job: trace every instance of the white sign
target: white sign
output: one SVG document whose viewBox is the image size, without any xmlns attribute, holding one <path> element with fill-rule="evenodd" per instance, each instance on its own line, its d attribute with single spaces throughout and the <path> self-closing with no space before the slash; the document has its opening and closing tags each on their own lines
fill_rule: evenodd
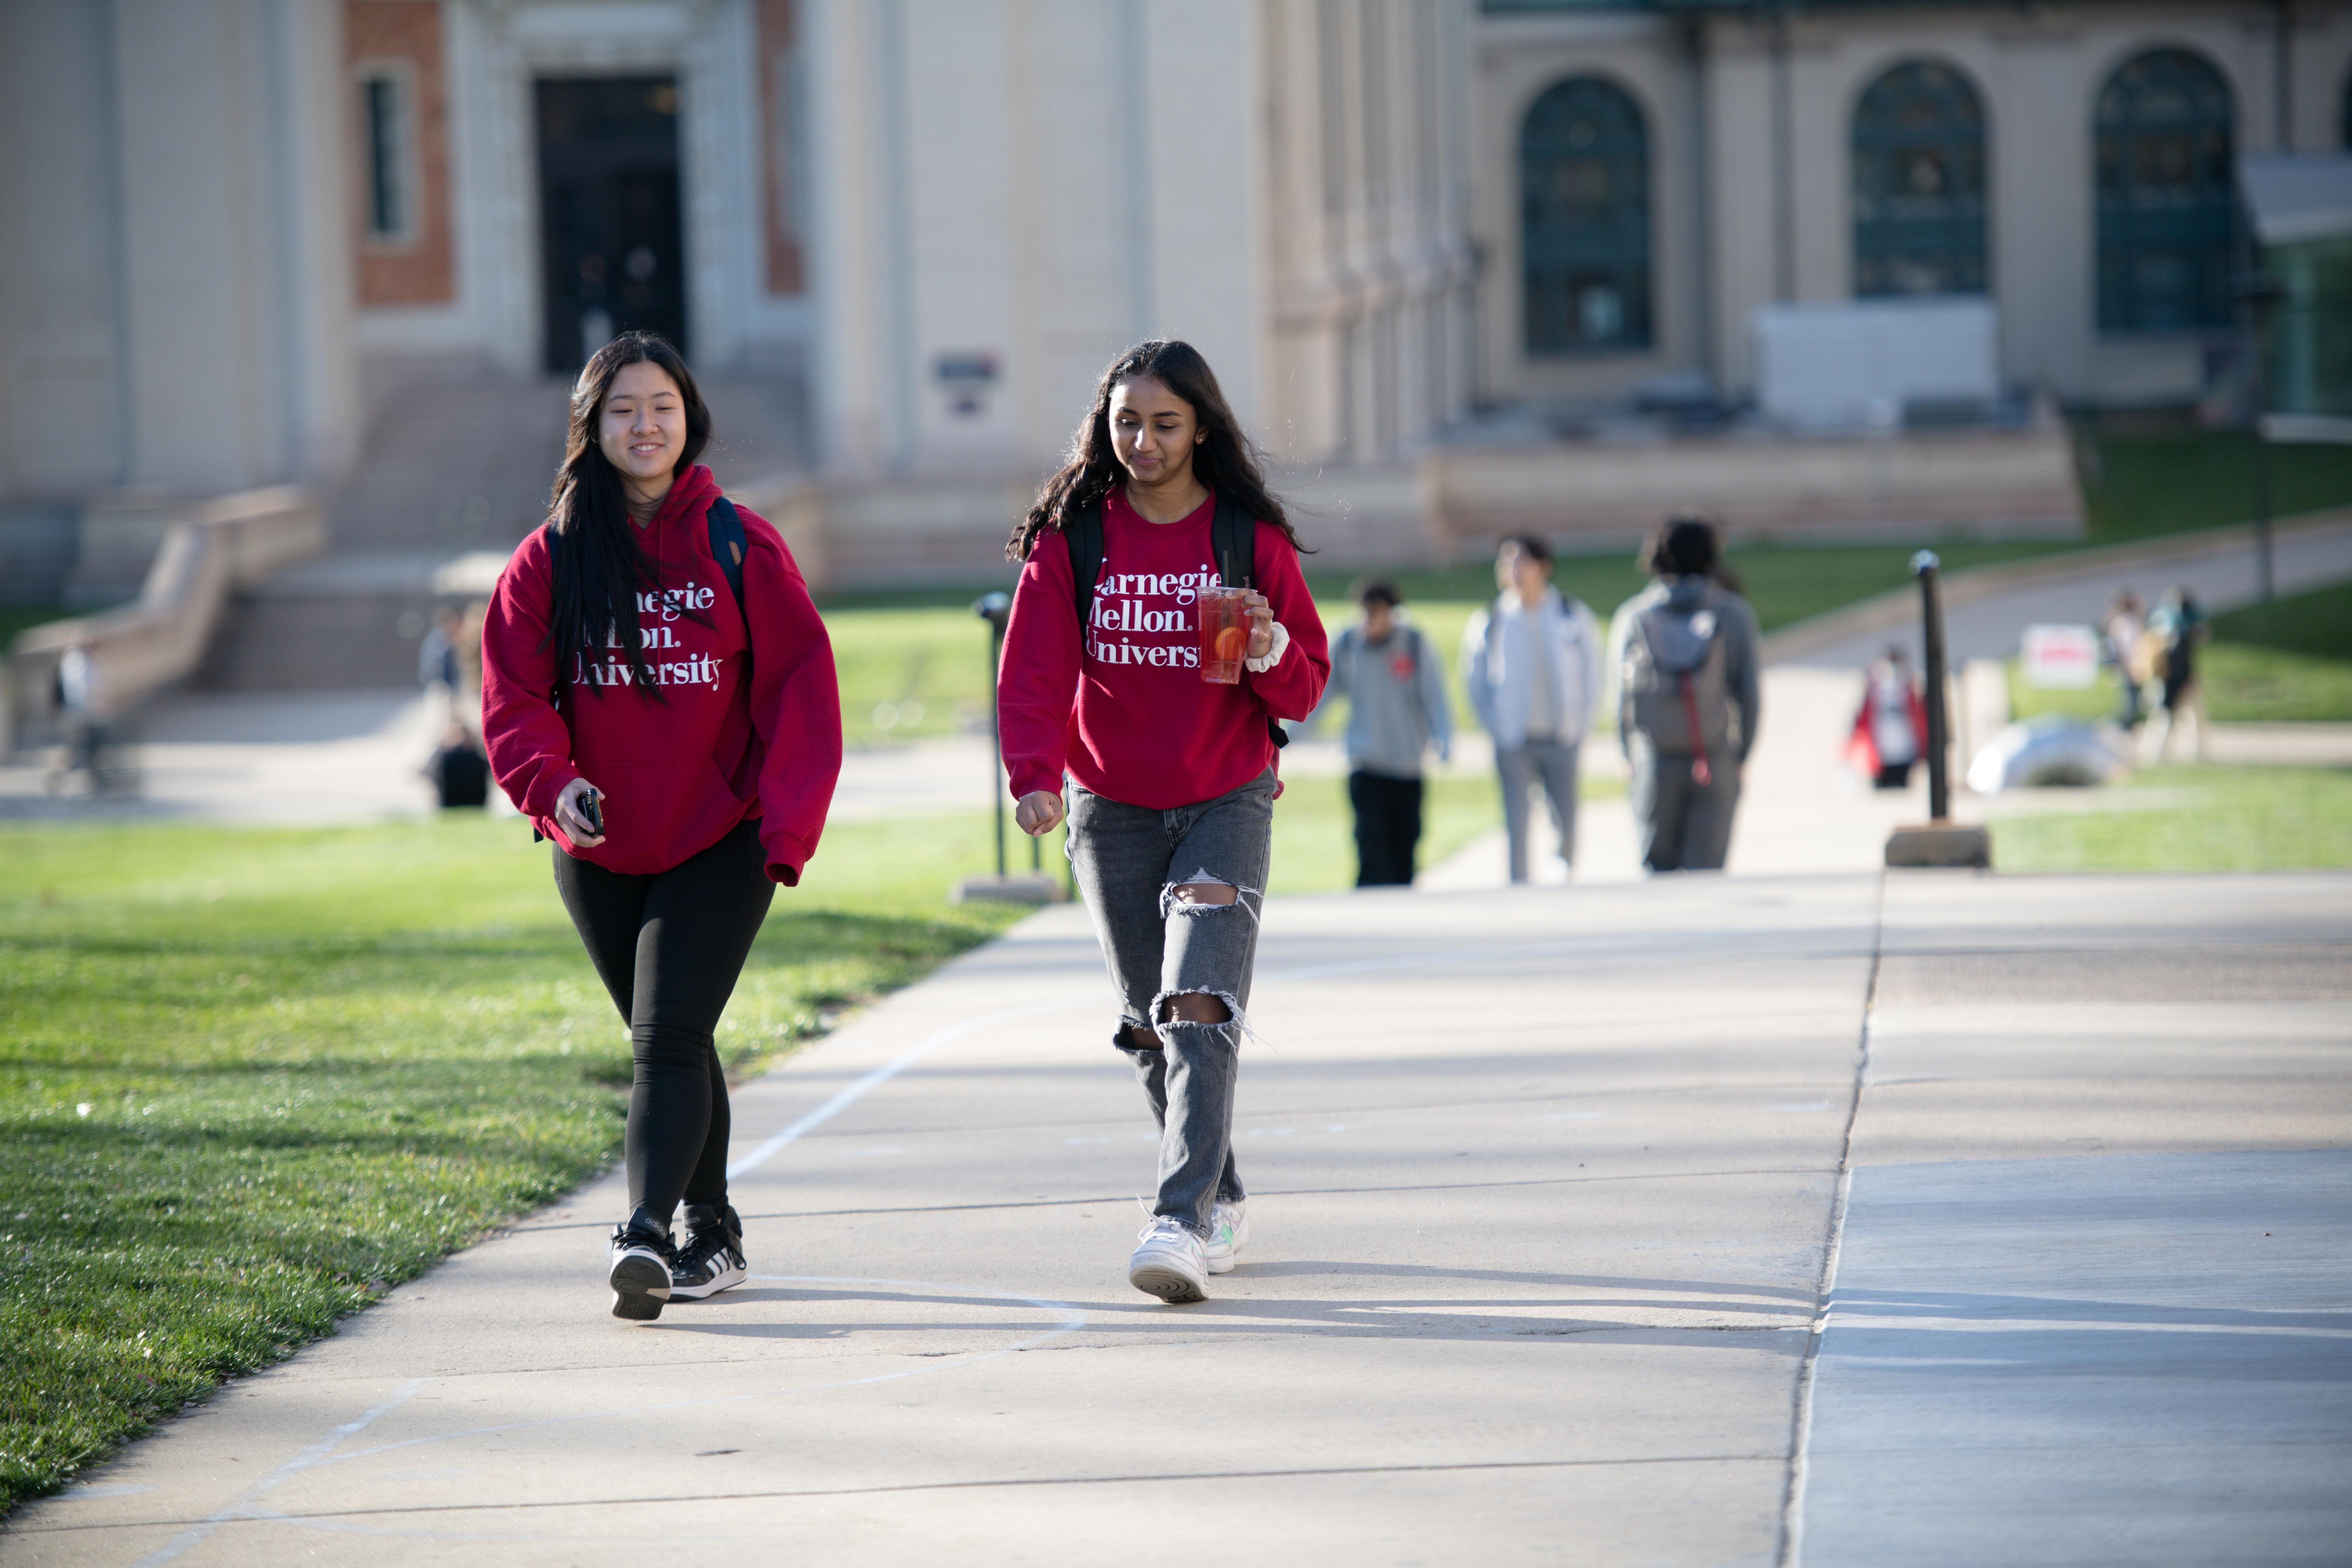
<svg viewBox="0 0 2352 1568">
<path fill-rule="evenodd" d="M 2021 671 L 2025 686 L 2037 689 L 2085 689 L 2096 685 L 2099 667 L 2099 637 L 2092 626 L 2067 625 L 2038 625 L 2024 629 L 2021 652 Z"/>
</svg>

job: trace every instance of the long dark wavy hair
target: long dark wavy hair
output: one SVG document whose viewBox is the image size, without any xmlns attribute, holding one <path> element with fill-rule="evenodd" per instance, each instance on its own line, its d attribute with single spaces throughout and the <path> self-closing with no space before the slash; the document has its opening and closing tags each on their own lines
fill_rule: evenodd
<svg viewBox="0 0 2352 1568">
<path fill-rule="evenodd" d="M 687 437 L 672 476 L 682 474 L 704 451 L 712 431 L 709 411 L 692 375 L 676 347 L 656 333 L 631 331 L 597 350 L 583 368 L 571 394 L 566 452 L 551 489 L 549 524 L 558 539 L 553 549 L 549 638 L 555 651 L 559 693 L 571 682 L 573 669 L 616 632 L 618 655 L 632 671 L 634 688 L 644 697 L 667 700 L 646 658 L 636 595 L 659 589 L 657 567 L 642 547 L 628 516 L 622 476 L 602 452 L 599 439 L 600 412 L 619 373 L 629 364 L 649 363 L 660 367 L 677 385 L 686 414 Z"/>
<path fill-rule="evenodd" d="M 1204 438 L 1193 448 L 1193 469 L 1203 486 L 1231 496 L 1245 514 L 1277 526 L 1295 549 L 1305 551 L 1282 503 L 1265 489 L 1257 451 L 1241 429 L 1206 360 L 1186 342 L 1153 339 L 1130 347 L 1111 363 L 1098 381 L 1088 416 L 1074 436 L 1063 466 L 1049 479 L 1007 542 L 1007 558 L 1025 562 L 1042 533 L 1059 530 L 1128 479 L 1118 460 L 1109 422 L 1109 405 L 1116 386 L 1138 378 L 1154 378 L 1192 407 Z"/>
</svg>

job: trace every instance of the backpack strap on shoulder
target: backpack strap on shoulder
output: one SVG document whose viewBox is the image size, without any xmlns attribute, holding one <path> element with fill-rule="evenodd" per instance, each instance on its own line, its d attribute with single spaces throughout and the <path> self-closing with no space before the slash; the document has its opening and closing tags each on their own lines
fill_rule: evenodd
<svg viewBox="0 0 2352 1568">
<path fill-rule="evenodd" d="M 712 504 L 706 514 L 711 552 L 720 566 L 740 609 L 743 604 L 743 564 L 746 549 L 746 536 L 740 514 L 731 500 L 722 494 Z"/>
<path fill-rule="evenodd" d="M 1255 521 L 1244 513 L 1228 491 L 1217 490 L 1212 525 L 1212 547 L 1220 581 L 1225 586 L 1253 588 Z M 1269 715 L 1265 719 L 1270 742 L 1278 751 L 1288 743 L 1289 735 L 1280 721 Z"/>
<path fill-rule="evenodd" d="M 1098 500 L 1082 509 L 1076 517 L 1066 522 L 1062 531 L 1070 555 L 1075 605 L 1082 642 L 1091 620 L 1091 611 L 1105 552 L 1104 509 Z"/>
<path fill-rule="evenodd" d="M 1216 494 L 1212 528 L 1213 551 L 1220 579 L 1223 585 L 1246 588 L 1253 587 L 1255 521 L 1244 515 L 1229 493 L 1220 489 Z"/>
</svg>

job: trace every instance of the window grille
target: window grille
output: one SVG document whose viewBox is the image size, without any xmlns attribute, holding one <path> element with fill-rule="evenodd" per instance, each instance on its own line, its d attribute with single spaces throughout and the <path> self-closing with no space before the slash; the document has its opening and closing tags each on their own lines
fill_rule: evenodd
<svg viewBox="0 0 2352 1568">
<path fill-rule="evenodd" d="M 1979 95 L 1963 75 L 1938 63 L 1911 62 L 1895 66 L 1873 81 L 1857 104 L 1853 123 L 1854 293 L 1859 296 L 1920 294 L 1980 294 L 1988 292 L 1984 119 Z"/>
<path fill-rule="evenodd" d="M 1576 77 L 1556 83 L 1538 99 L 1527 115 L 1520 136 L 1526 347 L 1531 354 L 1551 354 L 1645 348 L 1652 343 L 1650 184 L 1648 134 L 1641 109 L 1624 90 L 1596 77 Z"/>
<path fill-rule="evenodd" d="M 2097 101 L 2095 132 L 2097 205 L 2097 308 L 2100 331 L 2112 334 L 2191 331 L 2229 326 L 2234 319 L 2229 284 L 2236 239 L 2233 184 L 2233 107 L 2227 84 L 2214 67 L 2189 50 L 2167 48 L 2140 54 L 2108 78 Z"/>
</svg>

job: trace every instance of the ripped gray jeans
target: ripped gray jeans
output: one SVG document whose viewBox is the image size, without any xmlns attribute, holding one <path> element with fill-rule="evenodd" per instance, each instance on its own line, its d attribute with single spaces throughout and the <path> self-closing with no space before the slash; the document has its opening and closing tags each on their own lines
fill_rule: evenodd
<svg viewBox="0 0 2352 1568">
<path fill-rule="evenodd" d="M 1248 784 L 1208 801 L 1165 810 L 1134 806 L 1066 783 L 1069 857 L 1123 1003 L 1114 1045 L 1131 1059 L 1162 1133 L 1154 1215 L 1172 1216 L 1206 1236 L 1214 1202 L 1238 1203 L 1244 1197 L 1231 1149 L 1235 1085 L 1268 862 L 1275 777 L 1271 768 Z M 1230 1021 L 1202 1024 L 1163 1017 L 1171 1000 L 1189 993 L 1217 997 L 1231 1014 Z M 1220 883 L 1237 890 L 1231 904 L 1187 903 L 1174 896 L 1178 885 Z M 1127 1042 L 1129 1027 L 1149 1027 L 1160 1038 L 1161 1049 L 1137 1049 Z"/>
</svg>

